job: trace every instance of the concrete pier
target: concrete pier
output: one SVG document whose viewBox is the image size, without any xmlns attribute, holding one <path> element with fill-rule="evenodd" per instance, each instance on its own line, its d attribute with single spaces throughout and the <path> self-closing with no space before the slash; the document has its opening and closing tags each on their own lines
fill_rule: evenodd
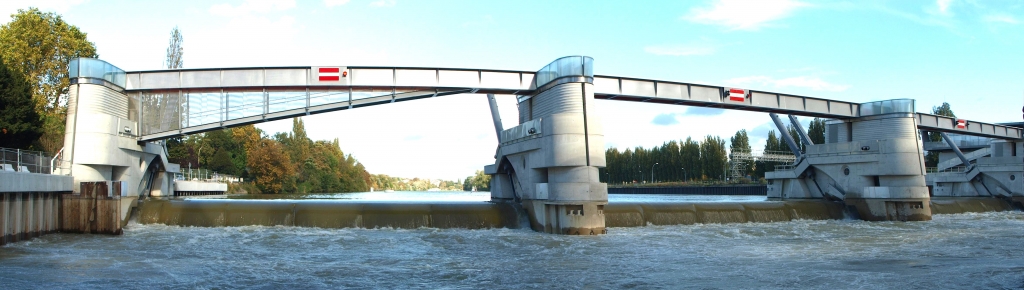
<svg viewBox="0 0 1024 290">
<path fill-rule="evenodd" d="M 59 231 L 60 194 L 71 193 L 72 177 L 67 176 L 20 172 L 0 171 L 0 236 L 0 245 L 24 240 Z"/>
<path fill-rule="evenodd" d="M 769 181 L 768 196 L 785 200 L 804 199 L 823 199 L 843 202 L 859 218 L 870 221 L 925 221 L 931 219 L 928 188 L 925 182 L 925 171 L 922 144 L 917 132 L 917 124 L 913 114 L 914 106 L 913 100 L 891 100 L 864 104 L 860 107 L 862 117 L 828 122 L 826 126 L 826 143 L 806 145 L 806 150 L 794 165 L 778 167 L 775 171 L 765 173 Z"/>
</svg>

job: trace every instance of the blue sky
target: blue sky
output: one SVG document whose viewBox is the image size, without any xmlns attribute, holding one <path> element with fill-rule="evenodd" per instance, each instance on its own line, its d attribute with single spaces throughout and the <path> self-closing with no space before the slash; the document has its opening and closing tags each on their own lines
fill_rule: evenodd
<svg viewBox="0 0 1024 290">
<path fill-rule="evenodd" d="M 535 70 L 564 55 L 586 55 L 595 58 L 595 73 L 739 87 L 858 102 L 900 98 L 916 98 L 919 112 L 948 101 L 959 117 L 986 122 L 1020 121 L 1024 95 L 1024 1 L 805 1 L 783 0 L 745 1 L 425 1 L 396 0 L 256 1 L 36 1 L 0 1 L 0 11 L 4 16 L 31 5 L 62 14 L 66 21 L 83 29 L 97 46 L 101 58 L 129 71 L 161 69 L 171 28 L 178 26 L 184 35 L 185 68 L 222 67 L 362 65 L 452 67 Z M 310 136 L 315 139 L 340 139 L 342 149 L 365 163 L 369 171 L 396 176 L 459 179 L 492 162 L 496 141 L 485 97 L 478 95 L 458 95 L 305 117 Z M 596 110 L 603 118 L 607 147 L 655 146 L 667 141 L 716 134 L 726 139 L 740 129 L 749 130 L 756 150 L 772 127 L 767 114 L 662 105 L 599 101 Z M 517 120 L 513 96 L 499 96 L 503 123 L 510 128 Z M 258 125 L 269 132 L 290 130 L 290 120 Z"/>
</svg>

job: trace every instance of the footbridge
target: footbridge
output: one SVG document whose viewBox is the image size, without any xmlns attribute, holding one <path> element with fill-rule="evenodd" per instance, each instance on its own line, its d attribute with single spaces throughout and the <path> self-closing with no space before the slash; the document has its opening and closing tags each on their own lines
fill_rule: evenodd
<svg viewBox="0 0 1024 290">
<path fill-rule="evenodd" d="M 859 103 L 772 92 L 699 84 L 599 75 L 593 73 L 593 59 L 583 56 L 562 57 L 537 71 L 446 68 L 338 66 L 183 69 L 126 72 L 99 59 L 75 59 L 70 66 L 71 87 L 63 158 L 73 163 L 68 172 L 76 181 L 125 181 L 141 195 L 166 195 L 173 190 L 168 174 L 179 166 L 166 162 L 166 149 L 156 140 L 261 122 L 390 103 L 465 93 L 488 94 L 499 146 L 494 163 L 484 168 L 492 177 L 492 199 L 523 206 L 535 230 L 567 234 L 599 234 L 605 231 L 604 207 L 607 203 L 607 185 L 598 181 L 598 168 L 605 167 L 603 133 L 600 120 L 591 109 L 594 99 L 722 108 L 768 113 L 780 130 L 785 129 L 777 114 L 787 114 L 796 127 L 795 116 L 828 117 L 826 144 L 814 144 L 805 136 L 801 136 L 808 149 L 800 151 L 788 134 L 781 134 L 796 156 L 794 165 L 770 174 L 769 196 L 785 199 L 831 199 L 846 203 L 868 220 L 930 220 L 930 212 L 920 204 L 929 200 L 919 131 L 946 132 L 990 138 L 1020 146 L 1024 128 L 917 113 L 913 100 L 906 99 Z M 518 98 L 519 124 L 506 129 L 498 117 L 494 94 L 514 95 Z M 1021 160 L 1019 150 L 1011 156 Z"/>
</svg>

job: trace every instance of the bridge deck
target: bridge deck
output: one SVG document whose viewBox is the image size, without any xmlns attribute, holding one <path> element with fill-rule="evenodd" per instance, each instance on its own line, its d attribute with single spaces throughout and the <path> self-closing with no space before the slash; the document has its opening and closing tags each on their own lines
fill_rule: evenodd
<svg viewBox="0 0 1024 290">
<path fill-rule="evenodd" d="M 500 70 L 392 67 L 276 67 L 260 68 L 191 69 L 126 72 L 126 91 L 140 108 L 141 140 L 146 141 L 248 124 L 345 109 L 461 93 L 481 93 L 529 95 L 536 89 L 535 72 Z M 742 100 L 730 98 L 728 87 L 610 76 L 593 76 L 595 98 L 599 99 L 706 107 L 840 119 L 857 117 L 862 115 L 861 104 L 843 101 L 761 91 L 749 90 Z M 918 112 L 918 123 L 920 129 L 1004 139 L 1022 139 L 1022 128 L 970 121 L 964 129 L 956 129 L 956 120 Z"/>
</svg>

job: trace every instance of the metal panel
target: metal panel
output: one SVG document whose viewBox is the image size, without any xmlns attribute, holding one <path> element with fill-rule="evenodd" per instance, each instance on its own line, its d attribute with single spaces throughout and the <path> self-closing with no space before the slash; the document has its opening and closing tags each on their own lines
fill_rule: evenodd
<svg viewBox="0 0 1024 290">
<path fill-rule="evenodd" d="M 454 87 L 475 88 L 480 86 L 480 74 L 476 71 L 448 70 L 439 70 L 439 86 L 444 87 Z"/>
<path fill-rule="evenodd" d="M 777 95 L 757 92 L 752 92 L 750 98 L 751 105 L 756 106 L 772 108 L 780 108 L 778 101 L 779 99 Z"/>
<path fill-rule="evenodd" d="M 593 85 L 595 90 L 595 93 L 600 94 L 620 95 L 619 86 L 619 80 L 615 78 L 595 77 L 593 81 Z"/>
<path fill-rule="evenodd" d="M 222 71 L 222 77 L 221 82 L 223 87 L 256 87 L 263 86 L 264 75 L 262 69 L 247 69 L 243 70 L 226 70 Z"/>
<path fill-rule="evenodd" d="M 654 97 L 656 96 L 655 91 L 655 86 L 654 82 L 648 81 L 642 81 L 622 79 L 624 80 L 621 80 L 622 94 L 625 95 L 637 96 Z"/>
<path fill-rule="evenodd" d="M 139 80 L 141 73 L 129 73 L 131 74 L 126 74 L 126 85 L 125 89 L 128 90 L 140 89 L 140 84 Z"/>
<path fill-rule="evenodd" d="M 678 99 L 688 99 L 688 95 L 685 86 L 677 84 L 671 83 L 657 83 L 657 98 Z"/>
<path fill-rule="evenodd" d="M 266 69 L 265 85 L 269 86 L 303 86 L 307 84 L 307 69 Z"/>
<path fill-rule="evenodd" d="M 828 106 L 828 101 L 822 100 L 805 98 L 805 103 L 806 107 L 805 110 L 810 112 L 825 113 L 829 113 Z"/>
<path fill-rule="evenodd" d="M 534 89 L 534 83 L 535 73 L 529 72 L 522 72 L 522 79 L 523 89 Z"/>
<path fill-rule="evenodd" d="M 394 75 L 392 69 L 351 69 L 351 81 L 353 86 L 394 86 Z"/>
<path fill-rule="evenodd" d="M 437 86 L 437 70 L 429 69 L 431 70 L 417 69 L 399 69 L 395 71 L 396 86 L 413 87 L 432 87 Z"/>
<path fill-rule="evenodd" d="M 851 107 L 851 105 L 847 103 L 837 102 L 831 102 L 830 110 L 832 114 L 835 114 L 849 116 L 853 117 L 853 112 L 855 112 Z"/>
<path fill-rule="evenodd" d="M 779 97 L 781 101 L 779 107 L 783 109 L 794 110 L 802 111 L 805 110 L 803 98 L 794 96 L 782 95 Z"/>
<path fill-rule="evenodd" d="M 181 71 L 181 86 L 184 88 L 203 88 L 220 87 L 220 71 Z"/>
<path fill-rule="evenodd" d="M 695 86 L 690 86 L 690 99 L 696 101 L 703 101 L 708 102 L 721 103 L 721 93 L 720 88 L 715 87 Z"/>
<path fill-rule="evenodd" d="M 143 73 L 140 77 L 140 88 L 145 89 L 178 88 L 180 83 L 179 74 L 178 72 L 156 72 L 154 73 Z"/>
<path fill-rule="evenodd" d="M 988 134 L 995 134 L 995 127 L 991 125 L 987 124 L 981 124 L 981 133 Z"/>
<path fill-rule="evenodd" d="M 520 75 L 517 73 L 489 72 L 481 72 L 481 81 L 479 86 L 483 88 L 494 88 L 517 89 L 521 88 Z"/>
</svg>

